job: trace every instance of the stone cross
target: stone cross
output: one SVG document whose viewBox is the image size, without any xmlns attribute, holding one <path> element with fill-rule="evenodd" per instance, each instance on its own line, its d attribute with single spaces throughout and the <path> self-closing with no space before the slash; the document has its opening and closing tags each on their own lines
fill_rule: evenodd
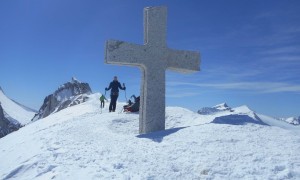
<svg viewBox="0 0 300 180">
<path fill-rule="evenodd" d="M 146 7 L 144 10 L 144 45 L 138 45 L 116 40 L 110 40 L 106 42 L 105 63 L 110 64 L 116 64 L 132 66 L 136 66 L 140 68 L 142 72 L 139 119 L 139 133 L 142 134 L 156 131 L 165 130 L 165 73 L 166 69 L 169 69 L 181 72 L 194 72 L 200 70 L 200 53 L 198 52 L 178 50 L 168 49 L 166 41 L 167 9 L 166 7 Z"/>
</svg>

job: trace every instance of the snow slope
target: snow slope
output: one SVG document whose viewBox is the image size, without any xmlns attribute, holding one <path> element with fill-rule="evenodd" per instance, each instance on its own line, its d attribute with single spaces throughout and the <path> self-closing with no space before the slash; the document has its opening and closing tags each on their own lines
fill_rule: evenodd
<svg viewBox="0 0 300 180">
<path fill-rule="evenodd" d="M 0 101 L 2 106 L 4 110 L 7 115 L 15 120 L 16 120 L 23 125 L 29 123 L 34 116 L 36 112 L 35 111 L 8 98 L 4 93 L 0 87 Z"/>
<path fill-rule="evenodd" d="M 0 139 L 0 179 L 144 179 L 300 179 L 300 135 L 293 129 L 251 123 L 239 125 L 212 123 L 215 118 L 225 116 L 229 118 L 232 112 L 226 111 L 211 115 L 201 115 L 180 107 L 166 107 L 166 124 L 167 130 L 138 136 L 138 114 L 108 113 L 107 105 L 100 114 L 98 98 L 100 94 L 92 94 L 87 102 L 68 108 L 28 125 L 23 128 Z M 245 115 L 251 113 L 246 107 L 240 107 L 233 113 Z M 118 109 L 121 110 L 122 103 L 118 103 Z M 264 116 L 262 120 L 269 117 Z"/>
</svg>

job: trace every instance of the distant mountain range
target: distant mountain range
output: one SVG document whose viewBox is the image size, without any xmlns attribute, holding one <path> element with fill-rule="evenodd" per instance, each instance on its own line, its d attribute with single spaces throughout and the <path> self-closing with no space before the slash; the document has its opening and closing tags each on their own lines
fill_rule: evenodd
<svg viewBox="0 0 300 180">
<path fill-rule="evenodd" d="M 259 117 L 256 113 L 246 106 L 245 105 L 237 108 L 233 108 L 229 107 L 226 103 L 222 103 L 212 107 L 204 107 L 197 111 L 199 114 L 204 115 L 208 115 L 223 114 L 225 115 L 221 117 L 223 118 L 218 118 L 214 121 L 220 123 L 226 121 L 226 119 L 230 119 L 231 123 L 242 123 L 242 121 L 251 121 L 259 123 L 261 123 L 261 121 Z M 299 125 L 300 123 L 300 117 L 296 118 L 294 117 L 290 117 L 288 118 L 274 118 L 274 120 L 278 120 L 281 121 L 294 125 Z M 247 116 L 249 116 L 249 118 L 247 117 L 248 118 L 243 117 L 243 113 L 241 113 L 240 109 L 243 109 L 243 112 L 249 112 Z M 230 113 L 230 118 L 226 117 L 225 113 Z M 235 121 L 237 122 L 232 122 Z M 230 122 L 225 122 L 228 123 Z"/>
<path fill-rule="evenodd" d="M 14 131 L 27 124 L 38 120 L 46 117 L 52 114 L 60 111 L 69 107 L 83 103 L 87 101 L 92 91 L 88 83 L 81 82 L 75 78 L 72 78 L 71 81 L 67 82 L 62 85 L 58 87 L 58 89 L 51 94 L 45 97 L 44 101 L 42 105 L 38 111 L 27 107 L 7 97 L 0 86 L 0 138 Z M 260 120 L 260 116 L 246 106 L 242 106 L 237 108 L 232 108 L 225 103 L 224 103 L 211 107 L 204 107 L 198 110 L 198 114 L 203 115 L 217 115 L 213 122 L 216 123 L 242 124 L 251 122 L 249 123 L 266 124 Z M 283 122 L 291 124 L 296 126 L 300 124 L 300 115 L 299 117 L 279 118 L 273 118 L 274 120 Z"/>
</svg>

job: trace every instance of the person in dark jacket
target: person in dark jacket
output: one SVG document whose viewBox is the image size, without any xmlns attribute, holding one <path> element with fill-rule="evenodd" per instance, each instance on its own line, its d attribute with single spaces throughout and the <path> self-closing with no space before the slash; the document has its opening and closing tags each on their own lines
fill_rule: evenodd
<svg viewBox="0 0 300 180">
<path fill-rule="evenodd" d="M 114 79 L 110 84 L 108 88 L 105 88 L 106 92 L 107 91 L 111 89 L 111 93 L 110 95 L 111 99 L 109 107 L 109 112 L 115 112 L 116 107 L 116 103 L 119 95 L 119 89 L 124 90 L 126 90 L 125 84 L 123 82 L 123 88 L 117 78 L 117 76 L 114 76 Z"/>
</svg>

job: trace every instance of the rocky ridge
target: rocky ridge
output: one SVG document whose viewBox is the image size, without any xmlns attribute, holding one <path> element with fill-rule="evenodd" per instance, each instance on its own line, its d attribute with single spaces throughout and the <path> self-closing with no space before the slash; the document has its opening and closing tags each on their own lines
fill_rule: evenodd
<svg viewBox="0 0 300 180">
<path fill-rule="evenodd" d="M 85 83 L 81 82 L 74 78 L 72 78 L 72 80 L 60 86 L 59 87 L 55 92 L 47 96 L 44 100 L 43 104 L 36 115 L 33 117 L 32 121 L 35 121 L 46 117 L 53 113 L 57 112 L 68 107 L 76 105 L 87 101 L 88 97 L 88 95 L 92 93 L 92 91 L 88 83 Z"/>
</svg>

